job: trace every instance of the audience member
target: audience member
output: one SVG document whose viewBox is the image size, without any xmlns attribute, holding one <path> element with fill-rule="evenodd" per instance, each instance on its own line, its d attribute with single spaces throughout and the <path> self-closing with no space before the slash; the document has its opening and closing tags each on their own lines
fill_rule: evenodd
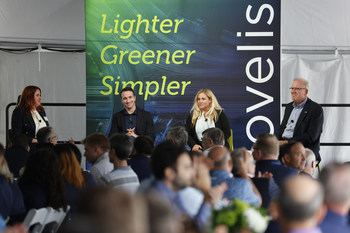
<svg viewBox="0 0 350 233">
<path fill-rule="evenodd" d="M 192 185 L 192 182 L 194 174 L 191 158 L 185 148 L 178 146 L 169 141 L 165 141 L 157 146 L 152 156 L 152 169 L 156 180 L 152 185 L 150 189 L 152 191 L 159 192 L 172 207 L 176 213 L 189 217 L 190 216 L 184 207 L 181 199 L 178 194 L 180 190 Z M 211 213 L 211 209 L 210 205 L 215 203 L 219 200 L 226 187 L 223 185 L 218 187 L 216 189 L 204 194 L 204 200 L 196 216 L 192 217 L 201 228 L 207 223 Z"/>
<path fill-rule="evenodd" d="M 185 127 L 179 126 L 175 127 L 171 127 L 168 131 L 166 135 L 166 140 L 172 141 L 174 144 L 179 146 L 186 147 L 188 140 L 188 132 L 187 132 Z"/>
<path fill-rule="evenodd" d="M 5 152 L 5 157 L 8 164 L 10 170 L 13 174 L 15 178 L 18 178 L 20 174 L 19 173 L 20 169 L 25 166 L 25 164 L 29 156 L 29 151 L 30 149 L 28 139 L 24 134 L 17 134 L 19 135 L 14 135 L 11 141 L 11 147 L 7 148 Z"/>
<path fill-rule="evenodd" d="M 114 165 L 114 170 L 100 179 L 101 183 L 106 185 L 110 185 L 117 189 L 122 189 L 131 193 L 135 193 L 139 186 L 139 181 L 137 175 L 127 163 L 127 158 L 131 155 L 133 148 L 133 139 L 129 136 L 125 134 L 117 133 L 110 138 L 110 149 L 109 154 L 110 160 Z"/>
<path fill-rule="evenodd" d="M 99 187 L 90 190 L 81 196 L 78 202 L 77 210 L 73 217 L 71 222 L 65 226 L 64 232 L 71 233 L 93 233 L 97 232 L 102 233 L 149 233 L 148 219 L 147 212 L 147 207 L 143 198 L 139 196 L 135 196 L 121 190 L 116 190 L 111 187 Z"/>
<path fill-rule="evenodd" d="M 348 215 L 350 208 L 350 164 L 330 164 L 325 167 L 321 172 L 319 176 L 320 182 L 324 185 L 325 191 L 325 204 L 327 205 L 328 209 L 327 213 L 322 223 L 319 225 L 322 231 L 323 232 L 342 233 L 346 232 L 350 232 L 350 226 L 348 222 Z"/>
<path fill-rule="evenodd" d="M 159 193 L 155 192 L 149 192 L 144 195 L 146 199 L 146 204 L 148 208 L 149 224 L 150 229 L 149 232 L 154 233 L 177 233 L 182 232 L 183 228 L 181 224 L 181 220 L 177 214 L 173 212 L 170 203 L 163 199 Z"/>
<path fill-rule="evenodd" d="M 316 225 L 323 219 L 326 208 L 323 204 L 324 198 L 324 194 L 322 186 L 318 181 L 306 176 L 294 176 L 289 178 L 282 184 L 279 197 L 272 205 L 272 216 L 277 218 L 283 233 L 301 232 L 306 233 L 322 233 Z"/>
<path fill-rule="evenodd" d="M 128 164 L 137 175 L 140 182 L 141 182 L 145 179 L 149 178 L 152 174 L 150 164 L 151 160 L 151 156 L 153 152 L 154 148 L 153 142 L 149 137 L 145 136 L 140 136 L 134 140 L 134 148 L 136 152 L 127 162 L 128 162 Z"/>
<path fill-rule="evenodd" d="M 57 143 L 57 139 L 58 139 L 55 133 L 55 132 L 52 127 L 47 126 L 40 129 L 37 133 L 37 139 L 38 143 L 50 143 L 54 145 L 58 144 Z"/>
<path fill-rule="evenodd" d="M 282 156 L 286 166 L 292 168 L 296 169 L 299 173 L 304 170 L 305 166 L 306 159 L 305 154 L 305 149 L 301 142 L 291 142 L 284 145 L 283 144 L 284 149 L 284 153 Z"/>
<path fill-rule="evenodd" d="M 78 161 L 77 160 L 73 150 L 71 149 L 70 144 L 59 144 L 55 146 L 55 151 L 60 163 L 61 173 L 64 178 L 65 193 L 66 199 L 68 203 L 71 207 L 71 211 L 75 211 L 76 207 L 75 202 L 81 193 L 86 191 L 88 187 L 92 187 L 95 186 L 95 180 L 93 176 L 88 172 L 82 170 Z"/>
<path fill-rule="evenodd" d="M 222 130 L 218 128 L 209 128 L 205 130 L 204 130 L 202 134 L 203 134 L 202 140 L 203 150 L 204 154 L 207 155 L 209 155 L 208 154 L 212 148 L 214 148 L 218 146 L 225 146 L 225 139 L 224 134 Z"/>
<path fill-rule="evenodd" d="M 307 148 L 305 148 L 305 154 L 306 158 L 305 167 L 303 171 L 299 173 L 302 174 L 308 175 L 312 177 L 313 177 L 314 174 L 316 169 L 316 157 L 313 151 Z"/>
<path fill-rule="evenodd" d="M 4 148 L 2 144 L 0 144 L 0 216 L 6 219 L 7 217 L 19 215 L 24 214 L 25 210 L 22 194 L 19 188 L 15 182 L 13 182 L 13 176 L 9 170 L 6 161 L 4 157 Z"/>
<path fill-rule="evenodd" d="M 241 177 L 240 174 L 243 166 L 247 167 L 242 171 L 247 171 L 247 176 L 250 178 L 254 185 L 258 190 L 261 196 L 262 200 L 262 207 L 267 208 L 272 200 L 274 198 L 278 196 L 279 190 L 278 186 L 272 178 L 272 174 L 268 173 L 262 174 L 264 175 L 259 174 L 255 177 L 251 177 L 251 174 L 255 175 L 255 162 L 251 153 L 244 148 L 239 148 L 231 152 L 232 164 L 232 172 L 235 177 Z M 252 164 L 254 165 L 251 169 Z"/>
<path fill-rule="evenodd" d="M 261 205 L 261 197 L 259 193 L 256 189 L 254 185 L 251 181 L 247 174 L 247 169 L 246 164 L 243 163 L 246 161 L 246 155 L 244 160 L 240 160 L 241 163 L 239 172 L 240 178 L 234 177 L 231 175 L 232 167 L 232 161 L 230 153 L 226 147 L 215 147 L 209 152 L 208 157 L 210 159 L 214 162 L 214 168 L 210 170 L 210 173 L 212 186 L 215 186 L 224 182 L 226 182 L 228 188 L 223 197 L 229 200 L 236 199 L 240 199 L 244 201 L 249 204 L 256 206 L 256 207 Z"/>
<path fill-rule="evenodd" d="M 263 173 L 268 172 L 273 174 L 273 178 L 278 186 L 280 187 L 284 179 L 291 175 L 297 174 L 297 171 L 295 169 L 286 167 L 278 160 L 279 148 L 279 143 L 275 135 L 269 134 L 260 134 L 257 139 L 253 146 L 253 156 L 256 161 L 256 170 L 255 175 L 258 175 L 259 172 Z"/>
<path fill-rule="evenodd" d="M 36 209 L 49 206 L 53 207 L 54 209 L 58 209 L 62 207 L 66 210 L 67 208 L 67 203 L 64 191 L 64 180 L 61 174 L 61 165 L 56 155 L 52 150 L 47 148 L 48 149 L 41 149 L 29 156 L 23 175 L 19 178 L 18 183 L 23 195 L 24 201 L 27 211 L 34 207 Z"/>
<path fill-rule="evenodd" d="M 88 161 L 88 162 L 92 164 L 90 171 L 91 173 L 95 178 L 97 180 L 101 177 L 109 173 L 113 170 L 113 165 L 109 160 L 109 156 L 108 152 L 109 148 L 110 147 L 108 138 L 103 134 L 101 133 L 95 133 L 86 137 L 83 141 L 85 151 L 84 155 Z"/>
</svg>

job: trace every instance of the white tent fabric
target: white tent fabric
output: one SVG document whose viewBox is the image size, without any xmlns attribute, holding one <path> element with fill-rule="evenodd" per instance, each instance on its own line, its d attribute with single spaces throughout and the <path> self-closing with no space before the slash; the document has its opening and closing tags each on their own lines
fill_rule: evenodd
<svg viewBox="0 0 350 233">
<path fill-rule="evenodd" d="M 0 41 L 21 42 L 32 42 L 74 44 L 85 44 L 85 13 L 84 0 L 61 0 L 57 1 L 53 0 L 12 0 L 10 1 L 1 1 L 0 6 Z"/>
<path fill-rule="evenodd" d="M 337 0 L 333 1 L 325 0 L 282 0 L 282 27 L 282 86 L 282 103 L 288 103 L 290 99 L 289 88 L 295 76 L 304 77 L 310 81 L 310 97 L 317 102 L 324 104 L 350 104 L 350 99 L 348 94 L 350 71 L 350 58 L 344 54 L 349 52 L 350 46 L 350 1 L 346 0 Z M 8 103 L 16 101 L 17 97 L 26 85 L 34 84 L 40 86 L 43 92 L 43 102 L 70 102 L 85 103 L 85 53 L 40 52 L 40 60 L 37 52 L 20 55 L 0 52 L 0 142 L 5 143 L 5 108 Z M 85 44 L 85 31 L 84 0 L 13 0 L 0 2 L 0 46 L 4 46 L 4 42 L 23 43 L 45 43 L 81 45 Z M 48 107 L 47 110 L 51 125 L 55 128 L 61 140 L 67 140 L 71 137 L 79 140 L 85 137 L 85 108 Z M 345 142 L 350 143 L 348 132 L 350 128 L 348 119 L 350 108 L 328 108 L 324 108 L 325 116 L 324 132 L 320 141 L 325 142 Z M 349 160 L 346 155 L 350 153 L 350 147 L 332 147 L 326 146 L 321 148 L 321 154 L 323 158 L 323 165 L 332 160 L 344 161 Z M 340 56 L 318 54 L 320 50 L 335 50 L 335 48 L 341 49 Z M 312 55 L 303 55 L 306 51 L 316 54 Z M 293 50 L 294 55 L 286 50 Z"/>
</svg>

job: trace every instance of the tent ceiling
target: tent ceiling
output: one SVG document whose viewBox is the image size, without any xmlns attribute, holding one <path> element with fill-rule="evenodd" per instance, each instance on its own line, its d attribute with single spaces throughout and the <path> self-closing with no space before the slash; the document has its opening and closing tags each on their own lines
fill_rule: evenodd
<svg viewBox="0 0 350 233">
<path fill-rule="evenodd" d="M 58 44 L 70 44 L 85 45 L 85 23 L 84 0 L 12 0 L 10 1 L 2 1 L 0 9 L 0 41 L 45 43 Z M 284 48 L 296 47 L 309 49 L 316 46 L 318 50 L 327 47 L 343 47 L 350 46 L 350 9 L 350 0 L 338 0 L 334 1 L 324 0 L 281 0 L 282 4 L 282 44 Z"/>
</svg>

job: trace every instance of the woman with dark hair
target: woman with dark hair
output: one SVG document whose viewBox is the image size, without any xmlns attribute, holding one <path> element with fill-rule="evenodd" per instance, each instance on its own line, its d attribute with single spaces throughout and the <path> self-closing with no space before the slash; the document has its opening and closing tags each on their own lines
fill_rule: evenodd
<svg viewBox="0 0 350 233">
<path fill-rule="evenodd" d="M 75 145 L 63 144 L 57 144 L 54 149 L 59 160 L 60 164 L 60 171 L 62 176 L 64 177 L 65 193 L 68 203 L 71 207 L 71 210 L 74 211 L 75 209 L 75 204 L 76 200 L 88 187 L 95 186 L 96 182 L 91 174 L 87 172 L 82 170 L 78 161 L 75 153 L 71 146 Z"/>
<path fill-rule="evenodd" d="M 11 124 L 12 128 L 12 134 L 15 135 L 20 134 L 24 134 L 28 137 L 29 143 L 37 143 L 36 134 L 38 130 L 49 125 L 47 117 L 43 107 L 41 103 L 41 89 L 36 86 L 27 86 L 23 91 L 20 97 L 19 103 L 13 112 Z"/>
<path fill-rule="evenodd" d="M 41 149 L 29 156 L 25 168 L 23 175 L 19 178 L 18 183 L 22 192 L 27 211 L 33 208 L 40 208 L 50 206 L 55 209 L 63 208 L 65 211 L 67 208 L 67 203 L 64 191 L 64 181 L 60 171 L 60 164 L 54 152 L 50 149 Z"/>
<path fill-rule="evenodd" d="M 188 144 L 192 151 L 202 151 L 202 132 L 209 128 L 220 128 L 224 132 L 225 142 L 225 146 L 229 147 L 228 141 L 227 141 L 230 136 L 230 127 L 228 119 L 224 112 L 223 108 L 219 104 L 213 92 L 209 89 L 200 89 L 196 95 L 189 115 L 186 122 L 186 129 L 188 133 Z"/>
</svg>

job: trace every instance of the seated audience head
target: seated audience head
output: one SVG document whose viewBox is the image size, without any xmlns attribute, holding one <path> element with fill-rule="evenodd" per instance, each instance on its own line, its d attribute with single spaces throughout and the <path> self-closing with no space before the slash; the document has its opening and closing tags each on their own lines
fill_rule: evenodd
<svg viewBox="0 0 350 233">
<path fill-rule="evenodd" d="M 245 161 L 247 170 L 248 174 L 248 176 L 253 177 L 254 177 L 255 173 L 255 163 L 254 159 L 252 155 L 246 148 L 242 147 L 242 148 L 235 149 L 232 153 L 231 151 L 232 167 L 232 174 L 234 175 L 238 175 L 239 173 L 240 167 L 243 161 L 244 162 Z M 246 156 L 246 162 L 245 159 L 245 154 Z"/>
<path fill-rule="evenodd" d="M 171 127 L 168 131 L 166 135 L 166 140 L 172 141 L 175 144 L 179 146 L 186 147 L 188 139 L 188 133 L 185 128 L 186 127 L 179 126 L 175 126 L 177 127 Z"/>
<path fill-rule="evenodd" d="M 109 140 L 110 142 L 110 149 L 109 153 L 110 161 L 115 164 L 118 160 L 120 161 L 124 160 L 126 161 L 131 154 L 133 149 L 133 141 L 131 137 L 127 135 L 119 133 L 116 133 L 111 136 Z"/>
<path fill-rule="evenodd" d="M 278 140 L 276 136 L 272 134 L 261 134 L 257 137 L 256 141 L 253 146 L 253 156 L 256 161 L 265 160 L 276 160 L 278 159 L 279 149 L 279 144 Z"/>
<path fill-rule="evenodd" d="M 134 141 L 134 149 L 135 149 L 137 154 L 148 155 L 146 156 L 151 156 L 154 150 L 154 146 L 153 142 L 149 137 L 145 136 L 138 136 Z"/>
<path fill-rule="evenodd" d="M 82 173 L 82 170 L 74 152 L 69 144 L 57 144 L 54 149 L 58 157 L 60 163 L 61 173 L 65 180 L 70 184 L 74 185 L 75 188 L 80 189 L 82 188 L 85 182 L 84 177 Z"/>
<path fill-rule="evenodd" d="M 108 138 L 105 135 L 101 133 L 94 133 L 89 135 L 81 142 L 83 142 L 85 151 L 84 155 L 89 162 L 93 163 L 105 153 L 109 151 L 110 146 Z"/>
<path fill-rule="evenodd" d="M 57 137 L 52 127 L 47 126 L 40 129 L 37 133 L 37 137 L 38 143 L 50 143 L 54 145 L 58 144 L 57 143 Z"/>
<path fill-rule="evenodd" d="M 325 191 L 325 203 L 327 204 L 328 208 L 337 213 L 344 216 L 348 214 L 350 207 L 350 164 L 345 164 L 333 163 L 335 164 L 330 164 L 323 168 L 319 176 L 320 182 L 324 185 Z"/>
<path fill-rule="evenodd" d="M 11 142 L 12 146 L 18 146 L 23 148 L 28 151 L 30 150 L 30 148 L 27 136 L 23 134 L 18 134 L 13 136 Z"/>
<path fill-rule="evenodd" d="M 148 233 L 149 228 L 148 224 L 147 207 L 144 200 L 141 196 L 131 195 L 121 190 L 116 190 L 108 186 L 101 187 L 90 189 L 79 198 L 77 208 L 76 215 L 72 219 L 72 223 L 68 225 L 71 229 L 67 232 L 91 233 L 95 232 L 110 233 Z M 76 228 L 85 229 L 84 231 L 76 230 Z"/>
<path fill-rule="evenodd" d="M 174 144 L 170 141 L 165 141 L 160 144 L 156 147 L 152 156 L 152 169 L 154 174 L 156 178 L 163 181 L 168 187 L 174 191 L 177 191 L 191 185 L 193 179 L 194 173 L 191 159 L 188 153 L 184 147 L 178 146 Z"/>
<path fill-rule="evenodd" d="M 61 174 L 61 165 L 55 153 L 49 148 L 45 148 L 37 151 L 29 156 L 22 177 L 21 175 L 18 181 L 19 185 L 29 186 L 31 185 L 44 187 L 47 191 L 48 199 L 48 205 L 56 209 L 63 207 L 66 211 L 67 204 L 65 195 L 64 190 L 64 182 L 63 177 Z"/>
<path fill-rule="evenodd" d="M 226 147 L 215 147 L 209 152 L 208 157 L 208 158 L 212 160 L 214 164 L 213 170 L 225 170 L 229 172 L 229 174 L 232 170 L 232 162 L 231 158 L 230 153 Z"/>
<path fill-rule="evenodd" d="M 1 175 L 5 176 L 7 180 L 12 182 L 13 180 L 13 175 L 10 171 L 6 160 L 4 154 L 5 154 L 5 150 L 3 145 L 0 142 L 0 175 Z"/>
<path fill-rule="evenodd" d="M 218 128 L 209 128 L 204 131 L 203 130 L 202 136 L 203 134 L 202 141 L 203 149 L 205 150 L 214 146 L 220 145 L 218 146 L 223 146 L 225 145 L 225 141 L 224 134 L 222 130 Z"/>
<path fill-rule="evenodd" d="M 311 176 L 315 173 L 316 167 L 316 157 L 313 151 L 307 148 L 305 148 L 305 154 L 306 158 L 305 167 L 303 171 Z"/>
<path fill-rule="evenodd" d="M 324 198 L 324 193 L 322 185 L 318 181 L 306 176 L 294 176 L 289 178 L 282 184 L 279 196 L 275 203 L 272 204 L 272 209 L 277 211 L 278 219 L 282 229 L 282 232 L 290 232 L 294 230 L 315 227 L 320 222 L 324 215 L 325 209 L 323 204 Z"/>
<path fill-rule="evenodd" d="M 149 220 L 150 232 L 155 233 L 163 233 L 165 232 L 170 233 L 174 233 L 181 232 L 182 228 L 181 228 L 179 216 L 173 211 L 169 202 L 165 201 L 163 197 L 159 193 L 155 192 L 149 192 L 145 194 L 145 195 L 148 212 Z"/>
<path fill-rule="evenodd" d="M 284 150 L 284 154 L 282 157 L 285 164 L 288 167 L 294 168 L 299 172 L 303 171 L 305 167 L 306 158 L 305 155 L 305 149 L 302 143 L 298 142 L 291 142 L 284 145 L 283 144 Z"/>
</svg>

